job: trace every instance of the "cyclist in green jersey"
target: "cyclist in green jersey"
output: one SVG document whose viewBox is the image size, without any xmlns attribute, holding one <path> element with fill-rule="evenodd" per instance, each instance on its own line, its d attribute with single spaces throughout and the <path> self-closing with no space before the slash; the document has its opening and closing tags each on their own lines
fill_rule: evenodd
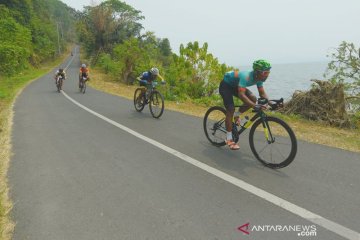
<svg viewBox="0 0 360 240">
<path fill-rule="evenodd" d="M 257 98 L 247 87 L 254 85 L 257 86 L 260 97 L 268 99 L 268 97 L 264 90 L 263 83 L 268 77 L 270 73 L 271 65 L 268 61 L 264 60 L 256 60 L 253 64 L 253 71 L 233 71 L 227 72 L 224 76 L 223 80 L 220 84 L 219 89 L 220 95 L 222 96 L 225 108 L 226 108 L 226 118 L 225 123 L 227 132 L 226 143 L 231 150 L 237 150 L 240 148 L 239 145 L 234 142 L 232 138 L 232 121 L 235 110 L 233 96 L 240 98 L 245 106 L 238 110 L 243 113 L 250 108 L 260 109 L 264 106 L 256 104 Z"/>
</svg>

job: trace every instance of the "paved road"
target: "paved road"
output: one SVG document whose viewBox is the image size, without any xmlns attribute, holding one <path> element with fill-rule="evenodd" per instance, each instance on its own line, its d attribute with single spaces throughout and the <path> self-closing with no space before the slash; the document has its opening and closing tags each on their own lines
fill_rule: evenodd
<svg viewBox="0 0 360 240">
<path fill-rule="evenodd" d="M 245 137 L 240 140 L 241 151 L 232 151 L 211 146 L 205 138 L 202 128 L 202 119 L 166 110 L 160 120 L 153 119 L 147 107 L 142 113 L 135 112 L 131 101 L 103 93 L 90 88 L 85 95 L 78 93 L 76 83 L 79 59 L 76 54 L 72 62 L 70 57 L 63 65 L 71 63 L 67 71 L 69 78 L 64 84 L 64 92 L 71 98 L 102 116 L 170 148 L 166 151 L 146 141 L 145 137 L 137 137 L 77 106 L 62 94 L 57 92 L 51 75 L 47 75 L 29 85 L 19 97 L 14 107 L 15 115 L 12 138 L 14 155 L 11 160 L 9 180 L 14 207 L 12 217 L 16 223 L 14 239 L 56 240 L 61 239 L 157 239 L 359 239 L 360 225 L 360 154 L 300 141 L 297 157 L 289 167 L 279 170 L 266 169 L 254 159 Z M 263 190 L 268 194 L 264 198 L 245 190 L 174 155 L 176 151 L 182 154 L 217 171 Z M 298 231 L 286 231 L 285 226 L 316 227 L 316 236 L 299 238 Z M 288 211 L 298 207 L 323 217 L 319 224 L 313 224 L 317 221 Z M 293 204 L 289 206 L 281 202 L 275 205 L 271 199 L 264 200 L 270 193 Z M 250 235 L 243 234 L 236 228 L 249 222 Z M 259 229 L 253 228 L 279 225 L 282 229 Z"/>
</svg>

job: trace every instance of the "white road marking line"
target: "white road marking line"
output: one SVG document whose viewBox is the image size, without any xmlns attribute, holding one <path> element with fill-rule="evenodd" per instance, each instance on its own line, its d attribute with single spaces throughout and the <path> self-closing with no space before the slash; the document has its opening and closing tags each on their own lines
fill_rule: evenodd
<svg viewBox="0 0 360 240">
<path fill-rule="evenodd" d="M 314 213 L 296 205 L 272 194 L 221 171 L 215 168 L 209 166 L 189 156 L 167 146 L 143 135 L 104 116 L 88 108 L 71 98 L 62 90 L 63 95 L 72 102 L 81 108 L 111 124 L 131 134 L 136 137 L 153 145 L 195 166 L 232 184 L 267 201 L 292 213 L 329 230 L 347 239 L 354 240 L 360 240 L 360 233 L 359 233 Z"/>
<path fill-rule="evenodd" d="M 75 56 L 75 54 L 74 54 L 71 59 L 67 65 L 64 69 L 66 71 L 70 65 L 73 61 Z"/>
</svg>

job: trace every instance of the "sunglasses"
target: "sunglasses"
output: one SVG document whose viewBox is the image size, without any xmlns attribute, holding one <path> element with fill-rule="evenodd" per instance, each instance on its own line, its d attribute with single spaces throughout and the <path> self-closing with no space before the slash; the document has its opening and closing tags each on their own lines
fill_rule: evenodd
<svg viewBox="0 0 360 240">
<path fill-rule="evenodd" d="M 264 75 L 269 75 L 270 74 L 270 70 L 266 70 L 264 71 L 257 71 L 259 74 Z"/>
</svg>

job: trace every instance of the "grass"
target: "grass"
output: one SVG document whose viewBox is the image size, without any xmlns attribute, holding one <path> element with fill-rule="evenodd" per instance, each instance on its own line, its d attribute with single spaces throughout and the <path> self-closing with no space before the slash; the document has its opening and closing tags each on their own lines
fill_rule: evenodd
<svg viewBox="0 0 360 240">
<path fill-rule="evenodd" d="M 355 152 L 360 152 L 360 129 L 342 129 L 330 126 L 317 122 L 307 120 L 297 116 L 290 116 L 277 113 L 275 114 L 283 119 L 291 126 L 299 140 L 303 140 L 308 142 L 320 144 L 338 148 Z M 134 92 L 138 86 L 130 86 L 110 80 L 109 76 L 96 69 L 92 69 L 90 86 L 102 91 L 132 100 Z M 165 108 L 202 118 L 209 107 L 203 104 L 195 103 L 189 100 L 184 102 L 168 101 L 165 102 Z"/>
<path fill-rule="evenodd" d="M 7 176 L 11 154 L 11 131 L 13 119 L 13 105 L 17 97 L 25 86 L 35 79 L 45 74 L 61 63 L 69 55 L 69 51 L 63 55 L 59 59 L 42 64 L 40 68 L 36 69 L 32 68 L 17 74 L 16 76 L 8 77 L 1 76 L 0 79 L 0 153 L 0 240 L 7 240 L 11 239 L 12 233 L 15 225 L 11 220 L 9 214 L 12 208 L 12 204 L 9 197 L 9 190 Z"/>
</svg>

